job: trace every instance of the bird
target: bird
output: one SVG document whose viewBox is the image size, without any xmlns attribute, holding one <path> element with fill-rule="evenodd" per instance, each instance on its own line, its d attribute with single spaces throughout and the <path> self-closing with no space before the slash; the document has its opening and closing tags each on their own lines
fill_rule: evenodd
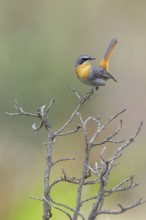
<svg viewBox="0 0 146 220">
<path fill-rule="evenodd" d="M 75 65 L 76 74 L 77 76 L 83 83 L 96 88 L 97 90 L 99 87 L 100 86 L 105 86 L 107 80 L 111 79 L 117 82 L 117 80 L 109 73 L 108 68 L 109 64 L 109 60 L 114 49 L 117 43 L 117 39 L 113 38 L 109 44 L 109 45 L 106 50 L 103 58 L 100 62 L 98 66 L 91 65 L 91 61 L 95 60 L 96 58 L 89 55 L 82 55 L 77 58 Z"/>
</svg>

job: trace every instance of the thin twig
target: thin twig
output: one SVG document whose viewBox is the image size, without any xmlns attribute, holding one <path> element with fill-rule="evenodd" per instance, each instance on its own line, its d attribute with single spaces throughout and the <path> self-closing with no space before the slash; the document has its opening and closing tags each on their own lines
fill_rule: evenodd
<svg viewBox="0 0 146 220">
<path fill-rule="evenodd" d="M 27 116 L 34 117 L 38 118 L 38 115 L 33 113 L 31 113 L 24 111 L 22 107 L 20 107 L 17 100 L 15 100 L 15 108 L 18 112 L 13 113 L 5 112 L 6 115 L 13 116 L 18 116 L 23 115 Z"/>
<path fill-rule="evenodd" d="M 90 116 L 85 120 L 84 125 L 86 126 L 88 122 L 92 120 L 94 123 L 95 121 L 95 123 L 99 128 L 100 126 L 100 120 L 99 122 L 100 117 L 98 116 L 97 120 L 95 117 L 91 116 Z"/>
<path fill-rule="evenodd" d="M 28 197 L 34 200 L 41 201 L 43 201 L 43 198 L 39 198 L 34 196 L 30 196 Z"/>
<path fill-rule="evenodd" d="M 44 197 L 43 198 L 43 199 L 47 204 L 55 209 L 59 210 L 60 211 L 66 215 L 70 220 L 72 220 L 72 218 L 70 214 L 64 210 L 59 207 L 56 206 L 51 203 Z"/>
<path fill-rule="evenodd" d="M 145 202 L 143 199 L 141 199 L 126 207 L 117 202 L 117 204 L 120 209 L 118 210 L 108 210 L 102 209 L 104 203 L 104 199 L 114 193 L 131 189 L 139 185 L 139 184 L 134 182 L 134 175 L 132 175 L 118 183 L 118 184 L 111 189 L 107 189 L 108 182 L 111 171 L 114 166 L 116 166 L 116 160 L 122 156 L 123 152 L 135 139 L 139 133 L 141 129 L 143 122 L 141 122 L 137 130 L 127 141 L 123 140 L 115 140 L 114 137 L 119 134 L 122 128 L 122 120 L 120 120 L 120 124 L 118 128 L 111 134 L 103 140 L 96 143 L 95 141 L 98 135 L 112 122 L 123 113 L 127 110 L 125 109 L 109 118 L 103 125 L 101 125 L 99 116 L 96 118 L 90 116 L 85 120 L 84 120 L 80 111 L 81 108 L 84 104 L 91 96 L 95 92 L 95 88 L 91 88 L 91 90 L 81 97 L 78 92 L 74 89 L 70 87 L 70 89 L 77 99 L 78 103 L 74 110 L 67 121 L 57 131 L 53 132 L 49 121 L 47 118 L 47 113 L 48 113 L 56 100 L 52 99 L 47 107 L 44 105 L 39 108 L 35 114 L 24 111 L 17 101 L 15 101 L 15 105 L 16 113 L 10 113 L 6 112 L 7 115 L 14 116 L 24 115 L 37 118 L 41 121 L 39 125 L 33 124 L 32 127 L 35 132 L 37 132 L 44 126 L 47 132 L 48 136 L 46 147 L 47 151 L 46 156 L 46 162 L 44 178 L 44 193 L 43 198 L 38 198 L 33 196 L 29 197 L 36 200 L 42 201 L 44 209 L 43 220 L 49 220 L 52 216 L 52 208 L 56 209 L 60 211 L 66 215 L 70 220 L 77 220 L 79 216 L 83 220 L 86 218 L 79 212 L 83 204 L 92 200 L 95 200 L 91 210 L 89 210 L 89 215 L 88 220 L 94 220 L 100 214 L 118 214 L 122 213 L 139 205 Z M 78 131 L 82 127 L 84 137 L 85 145 L 85 153 L 81 176 L 80 178 L 73 177 L 69 177 L 66 173 L 64 169 L 62 169 L 62 176 L 58 178 L 51 183 L 50 178 L 51 170 L 53 166 L 59 163 L 71 160 L 75 160 L 75 158 L 62 158 L 57 160 L 53 162 L 52 157 L 52 148 L 57 136 L 64 136 L 72 134 Z M 51 196 L 51 191 L 54 186 L 60 182 L 66 182 L 78 185 L 77 190 L 75 209 L 64 204 L 56 202 Z M 104 158 L 104 154 L 107 148 L 108 147 L 103 147 L 100 154 L 100 165 L 96 162 L 94 167 L 89 166 L 90 153 L 93 147 L 98 145 L 102 145 L 109 142 L 117 144 L 123 143 L 114 153 L 112 157 L 107 160 Z M 97 193 L 93 196 L 86 198 L 82 200 L 83 189 L 85 185 L 90 185 L 92 184 L 98 184 L 98 188 Z M 79 119 L 81 124 L 76 127 L 77 128 L 72 130 L 66 131 L 65 130 L 72 121 L 76 115 Z M 96 131 L 92 135 L 90 139 L 88 136 L 88 132 L 87 125 L 91 120 L 97 127 Z M 88 179 L 94 175 L 97 178 Z M 70 212 L 74 213 L 72 218 Z"/>
<path fill-rule="evenodd" d="M 70 131 L 57 134 L 54 135 L 57 136 L 65 136 L 70 134 L 74 134 L 74 133 L 78 132 L 78 131 L 81 127 L 79 124 L 76 129 Z"/>
<path fill-rule="evenodd" d="M 51 198 L 51 202 L 55 204 L 56 205 L 61 206 L 65 208 L 74 213 L 76 212 L 76 210 L 66 205 L 55 201 Z M 82 218 L 80 219 L 85 220 L 84 216 L 80 213 L 78 212 L 77 214 Z"/>
<path fill-rule="evenodd" d="M 119 203 L 116 204 L 120 207 L 120 210 L 108 210 L 104 209 L 97 212 L 96 215 L 96 216 L 100 214 L 111 214 L 115 215 L 123 213 L 130 209 L 132 209 L 146 202 L 146 201 L 141 198 L 142 199 L 140 199 L 136 201 L 132 204 L 126 207 L 125 207 Z"/>
<path fill-rule="evenodd" d="M 81 199 L 83 188 L 87 174 L 87 171 L 89 174 L 89 170 L 87 166 L 88 166 L 90 155 L 90 148 L 89 146 L 87 134 L 88 134 L 87 131 L 84 121 L 81 114 L 78 111 L 77 114 L 80 120 L 83 130 L 84 134 L 85 146 L 85 154 L 83 166 L 82 171 L 81 181 L 80 181 L 77 192 L 76 205 L 76 209 L 75 207 L 76 212 L 74 213 L 73 220 L 77 220 L 78 215 L 77 213 L 79 212 L 82 205 Z"/>
<path fill-rule="evenodd" d="M 113 162 L 122 155 L 122 151 L 130 145 L 135 139 L 141 130 L 143 123 L 143 122 L 142 120 L 137 130 L 126 142 L 126 143 L 119 147 L 116 151 L 113 157 L 112 157 L 107 161 L 113 161 Z"/>
<path fill-rule="evenodd" d="M 126 140 L 118 140 L 120 141 L 112 140 L 113 136 L 114 137 L 121 131 L 123 122 L 121 121 L 123 120 L 120 120 L 120 124 L 118 128 L 113 132 L 114 133 L 110 135 L 109 134 L 107 138 L 100 142 L 93 144 L 92 143 L 92 147 L 95 146 L 104 144 L 108 142 L 117 143 L 121 143 L 125 141 Z"/>
<path fill-rule="evenodd" d="M 52 163 L 54 164 L 52 164 L 53 166 L 60 162 L 63 162 L 71 160 L 75 160 L 76 159 L 72 157 L 70 158 L 63 158 L 59 159 Z"/>
<path fill-rule="evenodd" d="M 45 111 L 45 115 L 48 113 L 55 102 L 55 99 L 52 99 L 48 105 L 48 106 Z"/>
<path fill-rule="evenodd" d="M 55 136 L 61 133 L 62 133 L 62 132 L 71 122 L 78 111 L 82 106 L 89 98 L 89 97 L 96 91 L 92 89 L 88 92 L 81 98 L 79 103 L 69 118 L 63 126 L 54 133 Z M 77 98 L 77 93 L 75 89 L 71 89 L 71 90 L 75 95 Z"/>
<path fill-rule="evenodd" d="M 105 196 L 108 196 L 112 194 L 110 193 L 113 193 L 121 191 L 126 191 L 133 188 L 137 187 L 139 184 L 140 183 L 134 183 L 134 176 L 136 175 L 132 175 L 127 178 L 123 180 L 115 186 L 110 190 L 106 190 L 106 192 Z M 124 184 L 128 183 L 127 185 L 123 186 Z"/>
<path fill-rule="evenodd" d="M 101 133 L 101 131 L 105 129 L 109 123 L 110 123 L 120 115 L 126 111 L 126 109 L 124 109 L 118 113 L 114 115 L 105 122 L 105 124 L 100 127 L 98 127 L 98 128 L 93 135 L 90 141 L 90 145 L 93 146 L 95 140 L 99 133 Z"/>
<path fill-rule="evenodd" d="M 85 203 L 89 201 L 97 199 L 98 195 L 94 196 L 87 198 L 83 200 L 82 201 L 82 206 L 83 204 L 84 203 Z"/>
</svg>

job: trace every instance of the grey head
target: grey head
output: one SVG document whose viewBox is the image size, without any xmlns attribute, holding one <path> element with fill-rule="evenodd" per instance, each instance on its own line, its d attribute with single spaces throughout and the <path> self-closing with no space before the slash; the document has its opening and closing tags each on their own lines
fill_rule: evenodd
<svg viewBox="0 0 146 220">
<path fill-rule="evenodd" d="M 82 55 L 78 57 L 75 64 L 75 67 L 77 67 L 85 62 L 97 59 L 96 58 L 92 57 L 89 55 Z"/>
</svg>

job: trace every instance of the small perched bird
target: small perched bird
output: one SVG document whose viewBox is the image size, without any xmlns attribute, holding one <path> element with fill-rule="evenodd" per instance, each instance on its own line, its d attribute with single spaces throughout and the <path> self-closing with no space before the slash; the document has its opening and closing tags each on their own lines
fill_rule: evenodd
<svg viewBox="0 0 146 220">
<path fill-rule="evenodd" d="M 97 88 L 100 86 L 104 86 L 107 80 L 110 79 L 114 80 L 116 82 L 118 81 L 108 72 L 108 68 L 109 60 L 113 50 L 117 43 L 117 41 L 116 39 L 112 39 L 105 53 L 103 58 L 99 64 L 99 67 L 91 65 L 90 61 L 97 59 L 87 55 L 80 55 L 76 61 L 75 66 L 77 77 L 84 83 L 90 86 L 96 87 Z"/>
</svg>

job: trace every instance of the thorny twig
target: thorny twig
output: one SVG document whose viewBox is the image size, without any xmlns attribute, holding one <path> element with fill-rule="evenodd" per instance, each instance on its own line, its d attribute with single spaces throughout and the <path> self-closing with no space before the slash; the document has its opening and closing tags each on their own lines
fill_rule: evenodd
<svg viewBox="0 0 146 220">
<path fill-rule="evenodd" d="M 44 126 L 47 132 L 48 136 L 46 147 L 47 151 L 46 156 L 46 163 L 44 179 L 44 194 L 42 198 L 30 197 L 33 199 L 42 201 L 44 209 L 43 220 L 49 220 L 53 215 L 52 208 L 57 210 L 65 214 L 69 220 L 77 220 L 79 216 L 79 219 L 85 220 L 86 218 L 81 212 L 81 207 L 86 203 L 93 200 L 94 202 L 91 209 L 89 212 L 88 220 L 94 220 L 98 215 L 103 214 L 119 214 L 140 205 L 146 201 L 140 199 L 129 206 L 125 207 L 119 203 L 117 203 L 120 209 L 118 210 L 109 210 L 103 209 L 104 200 L 109 196 L 114 193 L 121 191 L 126 191 L 132 189 L 140 184 L 134 182 L 134 175 L 132 175 L 123 180 L 111 189 L 107 189 L 107 184 L 112 170 L 115 165 L 118 158 L 122 156 L 124 150 L 133 142 L 140 131 L 142 126 L 142 122 L 135 133 L 127 140 L 123 139 L 123 140 L 114 139 L 119 133 L 123 127 L 123 123 L 120 118 L 120 126 L 109 135 L 101 141 L 97 140 L 98 136 L 104 130 L 117 118 L 123 114 L 127 110 L 125 109 L 117 113 L 111 117 L 102 125 L 101 124 L 99 115 L 97 118 L 90 116 L 86 119 L 84 119 L 80 111 L 85 102 L 90 98 L 95 91 L 95 89 L 93 88 L 83 96 L 80 96 L 78 92 L 74 89 L 70 87 L 71 92 L 74 94 L 77 99 L 78 103 L 74 110 L 67 121 L 56 131 L 53 131 L 49 121 L 47 118 L 47 114 L 48 114 L 55 101 L 54 99 L 51 100 L 48 106 L 44 105 L 37 110 L 36 113 L 31 113 L 24 111 L 22 107 L 18 103 L 16 99 L 15 103 L 15 107 L 17 112 L 13 113 L 6 113 L 7 115 L 14 116 L 19 116 L 21 115 L 28 116 L 40 119 L 41 121 L 39 125 L 33 124 L 32 127 L 34 132 L 38 133 L 40 129 Z M 85 142 L 85 146 L 84 161 L 82 167 L 82 173 L 79 178 L 75 177 L 69 177 L 66 173 L 64 169 L 62 169 L 62 176 L 50 182 L 51 171 L 54 166 L 59 163 L 69 161 L 76 160 L 72 157 L 61 158 L 55 161 L 52 160 L 52 153 L 53 155 L 52 147 L 56 140 L 57 136 L 64 136 L 76 133 L 80 129 L 82 129 L 84 137 Z M 77 185 L 76 204 L 74 208 L 68 206 L 63 203 L 59 203 L 54 200 L 51 196 L 51 192 L 53 187 L 60 182 L 65 182 Z M 119 145 L 113 155 L 109 159 L 105 160 L 104 155 L 107 147 L 103 147 L 100 154 L 100 164 L 96 161 L 94 167 L 89 165 L 90 153 L 93 148 L 109 143 L 117 144 Z M 94 185 L 98 184 L 96 195 L 83 199 L 82 198 L 83 189 L 85 185 Z M 64 131 L 71 123 L 75 116 L 77 116 L 79 120 L 80 124 L 74 129 L 68 131 Z M 88 137 L 88 131 L 87 126 L 89 122 L 94 123 L 97 127 L 95 132 L 91 136 L 91 138 Z M 93 175 L 95 176 L 93 179 Z"/>
</svg>

